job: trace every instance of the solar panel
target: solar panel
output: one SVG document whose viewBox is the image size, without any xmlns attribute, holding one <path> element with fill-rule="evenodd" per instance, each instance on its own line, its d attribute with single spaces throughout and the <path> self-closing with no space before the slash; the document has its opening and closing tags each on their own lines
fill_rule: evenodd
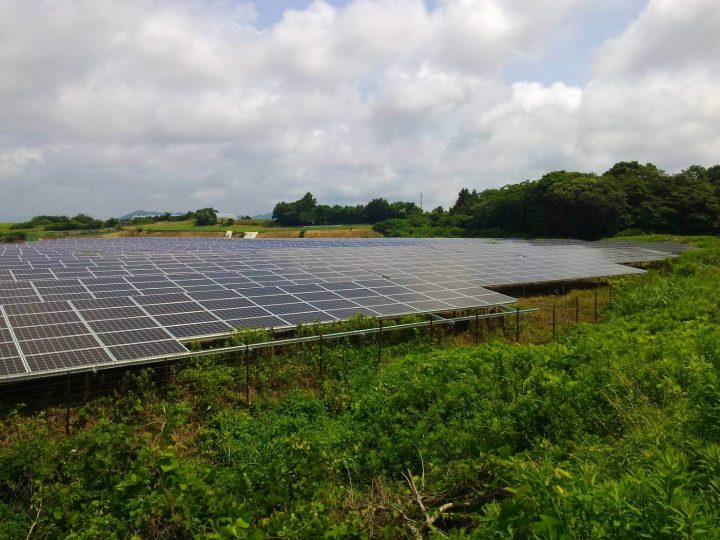
<svg viewBox="0 0 720 540">
<path fill-rule="evenodd" d="M 280 318 L 271 316 L 266 316 L 264 317 L 256 317 L 241 319 L 229 320 L 227 321 L 230 326 L 237 329 L 252 329 L 275 328 L 287 327 L 293 325 Z"/>
<path fill-rule="evenodd" d="M 47 313 L 20 315 L 16 316 L 9 315 L 8 319 L 12 326 L 16 328 L 21 327 L 36 326 L 76 322 L 81 322 L 81 320 L 77 313 L 73 312 L 57 312 L 55 313 Z"/>
<path fill-rule="evenodd" d="M 171 326 L 166 329 L 176 338 L 184 338 L 210 336 L 228 333 L 233 327 L 223 322 L 217 321 L 213 322 L 191 324 Z"/>
<path fill-rule="evenodd" d="M 142 317 L 146 315 L 144 311 L 137 307 L 119 307 L 115 308 L 100 309 L 86 310 L 82 310 L 81 313 L 82 317 L 87 321 L 111 320 L 132 318 L 135 317 Z"/>
<path fill-rule="evenodd" d="M 21 315 L 37 313 L 48 313 L 62 311 L 73 311 L 72 306 L 67 302 L 62 301 L 58 302 L 44 302 L 10 305 L 6 306 L 5 310 L 8 315 Z"/>
<path fill-rule="evenodd" d="M 7 343 L 0 343 L 0 358 L 4 358 L 19 357 L 20 355 L 18 350 L 15 344 L 11 342 Z"/>
<path fill-rule="evenodd" d="M 92 335 L 77 335 L 79 336 L 61 337 L 57 337 L 28 341 L 19 341 L 22 352 L 26 355 L 33 355 L 83 349 L 95 348 L 101 345 Z"/>
<path fill-rule="evenodd" d="M 87 323 L 92 330 L 98 333 L 137 329 L 158 327 L 159 325 L 149 317 L 139 317 L 120 320 L 111 320 L 91 321 Z"/>
<path fill-rule="evenodd" d="M 57 370 L 87 366 L 107 364 L 111 364 L 113 361 L 112 357 L 102 348 L 95 348 L 93 349 L 88 349 L 68 351 L 30 356 L 26 356 L 26 360 L 32 372 L 37 372 Z"/>
<path fill-rule="evenodd" d="M 294 313 L 299 313 L 303 312 L 314 311 L 313 307 L 306 303 L 297 302 L 295 303 L 264 306 L 264 308 L 271 313 L 277 315 L 284 315 Z"/>
<path fill-rule="evenodd" d="M 0 358 L 0 380 L 29 371 L 36 373 L 153 357 L 186 351 L 176 340 L 226 335 L 231 327 L 264 328 L 346 319 L 357 312 L 376 317 L 453 310 L 512 303 L 514 299 L 483 287 L 641 273 L 638 269 L 622 266 L 620 262 L 661 260 L 683 250 L 684 246 L 642 245 L 625 242 L 538 241 L 469 239 L 326 239 L 230 241 L 210 238 L 76 238 L 2 247 L 0 251 L 0 315 L 0 343 L 4 344 Z"/>
<path fill-rule="evenodd" d="M 283 319 L 292 324 L 311 324 L 319 322 L 330 322 L 334 320 L 334 318 L 326 313 L 317 310 L 313 311 L 298 313 L 289 313 L 283 315 Z"/>
<path fill-rule="evenodd" d="M 144 343 L 123 345 L 108 347 L 115 358 L 120 361 L 125 360 L 131 360 L 149 358 L 188 352 L 186 348 L 176 341 L 169 340 Z"/>
<path fill-rule="evenodd" d="M 27 372 L 20 357 L 16 356 L 4 356 L 0 355 L 0 377 L 4 377 L 23 374 Z"/>
<path fill-rule="evenodd" d="M 246 298 L 237 297 L 235 298 L 216 300 L 207 300 L 198 302 L 205 308 L 212 310 L 217 310 L 247 307 L 255 307 L 257 304 Z"/>
<path fill-rule="evenodd" d="M 180 313 L 200 311 L 204 311 L 203 307 L 197 303 L 187 301 L 189 302 L 179 302 L 175 303 L 151 305 L 145 306 L 145 310 L 152 315 L 175 314 Z"/>
<path fill-rule="evenodd" d="M 69 323 L 67 324 L 59 324 L 40 326 L 34 326 L 19 328 L 15 328 L 14 332 L 18 340 L 22 341 L 31 340 L 81 335 L 90 333 L 84 323 Z"/>
<path fill-rule="evenodd" d="M 97 334 L 98 339 L 106 346 L 122 345 L 167 340 L 168 336 L 165 330 L 157 328 L 149 328 L 147 329 L 139 329 L 135 330 L 105 333 L 101 333 Z"/>
<path fill-rule="evenodd" d="M 268 310 L 258 306 L 252 307 L 245 307 L 229 309 L 213 310 L 212 313 L 219 318 L 227 321 L 228 320 L 249 318 L 269 315 Z"/>
<path fill-rule="evenodd" d="M 92 310 L 122 307 L 126 307 L 135 306 L 134 302 L 129 297 L 120 297 L 118 298 L 98 299 L 73 301 L 73 305 L 80 310 Z"/>
<path fill-rule="evenodd" d="M 218 321 L 216 318 L 208 312 L 193 312 L 191 313 L 186 313 L 167 315 L 163 315 L 155 317 L 159 324 L 166 327 L 176 325 Z"/>
</svg>

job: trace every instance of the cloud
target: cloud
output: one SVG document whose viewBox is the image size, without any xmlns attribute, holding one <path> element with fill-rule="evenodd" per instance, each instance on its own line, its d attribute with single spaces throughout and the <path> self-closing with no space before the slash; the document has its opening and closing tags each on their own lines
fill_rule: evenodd
<svg viewBox="0 0 720 540">
<path fill-rule="evenodd" d="M 256 27 L 262 2 L 167 0 L 55 0 L 51 2 L 0 1 L 0 191 L 0 219 L 20 219 L 38 213 L 90 212 L 99 216 L 120 215 L 131 209 L 182 210 L 208 205 L 241 214 L 268 211 L 276 201 L 296 198 L 309 190 L 325 202 L 362 202 L 376 196 L 416 200 L 421 190 L 431 205 L 451 203 L 460 187 L 486 188 L 533 177 L 555 168 L 600 170 L 621 159 L 642 159 L 673 170 L 693 163 L 710 164 L 720 155 L 720 90 L 718 21 L 720 6 L 714 0 L 653 0 L 620 34 L 610 36 L 600 48 L 584 52 L 592 77 L 586 84 L 504 79 L 504 68 L 521 58 L 541 59 L 581 17 L 587 7 L 572 0 L 439 0 L 432 6 L 421 0 L 351 0 L 341 7 L 317 0 L 304 9 L 288 10 L 273 26 Z"/>
<path fill-rule="evenodd" d="M 0 151 L 0 179 L 5 178 L 15 178 L 27 173 L 30 168 L 36 164 L 41 164 L 43 160 L 43 155 L 39 150 L 20 147 Z"/>
</svg>

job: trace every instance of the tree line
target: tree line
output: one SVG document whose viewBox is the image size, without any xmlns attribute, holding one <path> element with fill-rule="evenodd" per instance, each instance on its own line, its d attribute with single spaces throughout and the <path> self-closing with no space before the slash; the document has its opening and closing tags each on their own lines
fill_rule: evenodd
<svg viewBox="0 0 720 540">
<path fill-rule="evenodd" d="M 377 231 L 389 236 L 491 236 L 599 238 L 625 233 L 715 234 L 720 231 L 720 165 L 709 167 L 694 165 L 676 174 L 668 174 L 651 163 L 643 164 L 633 161 L 617 163 L 603 174 L 563 171 L 550 172 L 538 179 L 480 191 L 462 188 L 454 205 L 447 211 L 440 207 L 424 212 L 415 203 L 401 202 L 390 203 L 382 198 L 374 199 L 365 205 L 349 206 L 319 205 L 310 192 L 298 201 L 277 203 L 272 218 L 282 225 L 315 225 L 369 223 Z"/>
<path fill-rule="evenodd" d="M 10 229 L 15 231 L 31 229 L 41 229 L 45 231 L 65 231 L 96 230 L 104 228 L 110 228 L 127 225 L 140 225 L 161 222 L 175 222 L 193 220 L 196 226 L 216 225 L 220 223 L 217 210 L 213 208 L 203 208 L 195 211 L 174 214 L 168 212 L 152 216 L 140 216 L 127 219 L 111 218 L 105 220 L 97 219 L 83 213 L 78 214 L 74 217 L 45 215 L 35 216 L 29 221 L 12 224 Z M 224 224 L 232 225 L 235 220 L 223 220 Z M 248 216 L 241 219 L 250 219 Z"/>
<path fill-rule="evenodd" d="M 373 224 L 390 219 L 406 219 L 414 215 L 422 215 L 422 211 L 419 206 L 412 202 L 399 201 L 391 203 L 383 198 L 375 198 L 366 204 L 350 205 L 334 205 L 318 204 L 316 199 L 309 191 L 299 200 L 292 202 L 278 202 L 274 208 L 272 216 L 274 221 L 284 226 L 324 225 L 347 224 Z"/>
</svg>

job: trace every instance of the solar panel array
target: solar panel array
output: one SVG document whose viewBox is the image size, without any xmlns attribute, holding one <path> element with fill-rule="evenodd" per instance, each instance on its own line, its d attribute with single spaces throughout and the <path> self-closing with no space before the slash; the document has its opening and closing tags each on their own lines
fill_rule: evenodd
<svg viewBox="0 0 720 540">
<path fill-rule="evenodd" d="M 187 352 L 181 341 L 227 335 L 238 328 L 285 328 L 302 323 L 331 322 L 346 319 L 357 313 L 378 317 L 459 310 L 512 303 L 515 299 L 485 288 L 489 287 L 638 273 L 642 271 L 620 265 L 616 261 L 662 259 L 670 253 L 635 245 L 604 247 L 575 242 L 528 242 L 516 240 L 454 239 L 287 240 L 233 240 L 200 238 L 78 239 L 0 245 L 0 380 L 94 366 L 111 365 L 180 355 Z"/>
</svg>

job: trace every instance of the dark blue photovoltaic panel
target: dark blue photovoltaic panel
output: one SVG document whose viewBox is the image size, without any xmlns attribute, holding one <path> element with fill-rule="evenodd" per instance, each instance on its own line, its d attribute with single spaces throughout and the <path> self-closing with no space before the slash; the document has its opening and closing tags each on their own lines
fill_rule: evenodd
<svg viewBox="0 0 720 540">
<path fill-rule="evenodd" d="M 127 331 L 96 334 L 98 338 L 104 345 L 109 346 L 131 344 L 167 340 L 168 336 L 167 332 L 163 329 L 157 328 L 150 328 L 146 329 L 139 329 Z"/>
<path fill-rule="evenodd" d="M 149 317 L 139 317 L 120 320 L 112 320 L 92 321 L 87 323 L 90 328 L 95 332 L 99 333 L 147 328 L 158 327 L 158 324 Z"/>
<path fill-rule="evenodd" d="M 0 377 L 7 376 L 23 374 L 27 372 L 24 366 L 20 357 L 4 357 L 0 356 Z"/>
<path fill-rule="evenodd" d="M 233 327 L 223 322 L 218 321 L 216 322 L 201 323 L 173 326 L 168 327 L 167 330 L 175 337 L 179 339 L 194 337 L 208 336 L 228 333 Z"/>
<path fill-rule="evenodd" d="M 104 349 L 100 348 L 94 349 L 87 349 L 72 351 L 68 351 L 30 356 L 26 356 L 26 360 L 32 372 L 37 372 L 75 368 L 86 366 L 96 365 L 111 364 L 113 360 Z"/>
<path fill-rule="evenodd" d="M 293 325 L 277 317 L 269 316 L 264 317 L 256 317 L 243 319 L 229 320 L 227 321 L 230 326 L 236 329 L 251 329 L 274 328 L 281 328 Z"/>
<path fill-rule="evenodd" d="M 78 335 L 80 336 L 60 337 L 20 342 L 20 347 L 25 355 L 32 355 L 54 353 L 64 351 L 76 350 L 94 348 L 101 346 L 93 335 Z"/>
<path fill-rule="evenodd" d="M 91 333 L 84 323 L 68 323 L 66 324 L 60 324 L 15 328 L 14 333 L 19 341 L 64 337 L 87 334 Z"/>
<path fill-rule="evenodd" d="M 154 317 L 159 324 L 166 327 L 176 325 L 217 321 L 217 318 L 208 312 L 194 312 L 192 313 L 188 313 L 168 315 L 163 315 Z"/>
<path fill-rule="evenodd" d="M 113 363 L 181 353 L 184 349 L 176 340 L 218 336 L 235 327 L 279 328 L 322 321 L 343 320 L 358 312 L 370 316 L 393 316 L 413 313 L 455 311 L 512 303 L 515 299 L 484 288 L 643 273 L 619 263 L 662 260 L 686 248 L 675 244 L 642 244 L 627 242 L 540 241 L 469 239 L 273 239 L 233 240 L 209 238 L 73 238 L 27 244 L 8 244 L 0 247 L 0 302 L 13 330 L 0 318 L 0 343 L 7 344 L 0 370 L 0 380 L 24 372 L 22 349 L 32 374 Z M 13 352 L 16 337 L 22 343 L 20 351 Z M 92 335 L 99 335 L 103 346 Z"/>
<path fill-rule="evenodd" d="M 175 354 L 180 354 L 188 352 L 186 348 L 176 341 L 170 340 L 145 343 L 128 345 L 124 345 L 109 347 L 109 349 L 113 355 L 118 361 L 131 360 L 164 356 L 169 356 Z"/>
</svg>

